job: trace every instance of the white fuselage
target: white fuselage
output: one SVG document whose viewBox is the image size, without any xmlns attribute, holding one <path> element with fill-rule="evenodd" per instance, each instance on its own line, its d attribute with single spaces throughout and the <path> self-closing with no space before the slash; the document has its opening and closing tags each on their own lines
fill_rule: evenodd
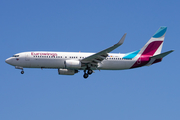
<svg viewBox="0 0 180 120">
<path fill-rule="evenodd" d="M 14 66 L 19 66 L 25 68 L 65 68 L 65 66 L 64 61 L 69 60 L 75 60 L 79 61 L 82 60 L 82 59 L 94 54 L 94 53 L 76 52 L 48 52 L 37 51 L 33 52 L 24 52 L 17 54 L 18 56 L 8 58 L 6 61 L 8 63 Z M 137 59 L 136 57 L 132 59 L 123 59 L 123 58 L 125 54 L 113 54 L 113 53 L 106 57 L 102 62 L 98 63 L 98 67 L 97 68 L 93 68 L 91 69 L 113 70 L 117 70 L 128 69 L 135 63 Z M 78 70 L 83 70 L 84 68 L 82 67 Z"/>
</svg>

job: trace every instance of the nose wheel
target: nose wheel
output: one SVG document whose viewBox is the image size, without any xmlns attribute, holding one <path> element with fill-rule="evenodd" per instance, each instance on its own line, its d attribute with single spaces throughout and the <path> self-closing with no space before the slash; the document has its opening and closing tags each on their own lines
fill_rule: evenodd
<svg viewBox="0 0 180 120">
<path fill-rule="evenodd" d="M 24 71 L 22 69 L 21 74 L 24 74 Z"/>
</svg>

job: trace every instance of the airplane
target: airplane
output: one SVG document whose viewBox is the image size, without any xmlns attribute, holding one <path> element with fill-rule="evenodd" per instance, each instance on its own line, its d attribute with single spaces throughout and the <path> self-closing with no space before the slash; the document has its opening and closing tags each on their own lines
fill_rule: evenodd
<svg viewBox="0 0 180 120">
<path fill-rule="evenodd" d="M 174 51 L 175 50 L 172 50 L 162 53 L 161 52 L 165 36 L 167 28 L 168 27 L 161 26 L 157 31 L 143 47 L 139 50 L 124 54 L 118 53 L 109 53 L 112 51 L 121 45 L 122 45 L 125 39 L 126 35 L 126 33 L 124 34 L 118 43 L 108 48 L 97 53 L 74 52 L 58 52 L 40 51 L 24 52 L 18 53 L 9 58 L 5 60 L 5 62 L 13 66 L 17 69 L 22 69 L 21 74 L 24 74 L 24 68 L 51 68 L 58 69 L 58 74 L 61 75 L 73 75 L 79 72 L 79 70 L 84 70 L 84 74 L 83 77 L 86 78 L 94 72 L 94 70 L 120 70 L 136 68 L 144 66 L 149 66 L 155 63 L 161 62 L 163 57 L 164 57 Z"/>
</svg>

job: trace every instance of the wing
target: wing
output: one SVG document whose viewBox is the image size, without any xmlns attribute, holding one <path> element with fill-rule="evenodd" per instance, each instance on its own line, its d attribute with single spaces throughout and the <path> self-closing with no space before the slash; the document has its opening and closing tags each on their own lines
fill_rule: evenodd
<svg viewBox="0 0 180 120">
<path fill-rule="evenodd" d="M 126 36 L 126 33 L 125 33 L 117 44 L 113 45 L 113 46 L 99 52 L 85 58 L 81 60 L 81 64 L 82 63 L 86 65 L 90 64 L 96 66 L 97 66 L 97 64 L 104 60 L 108 55 L 108 53 L 112 51 L 121 45 L 122 45 Z"/>
</svg>

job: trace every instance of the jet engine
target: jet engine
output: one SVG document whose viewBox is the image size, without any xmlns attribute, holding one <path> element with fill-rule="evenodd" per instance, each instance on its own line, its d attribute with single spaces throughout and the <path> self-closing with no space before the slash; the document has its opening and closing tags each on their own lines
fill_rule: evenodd
<svg viewBox="0 0 180 120">
<path fill-rule="evenodd" d="M 73 74 L 78 73 L 78 70 L 74 70 L 66 69 L 58 69 L 58 74 L 61 75 L 75 75 Z"/>
<path fill-rule="evenodd" d="M 76 60 L 66 60 L 65 62 L 64 60 L 65 68 L 71 68 L 76 69 L 81 68 L 81 62 Z"/>
</svg>

